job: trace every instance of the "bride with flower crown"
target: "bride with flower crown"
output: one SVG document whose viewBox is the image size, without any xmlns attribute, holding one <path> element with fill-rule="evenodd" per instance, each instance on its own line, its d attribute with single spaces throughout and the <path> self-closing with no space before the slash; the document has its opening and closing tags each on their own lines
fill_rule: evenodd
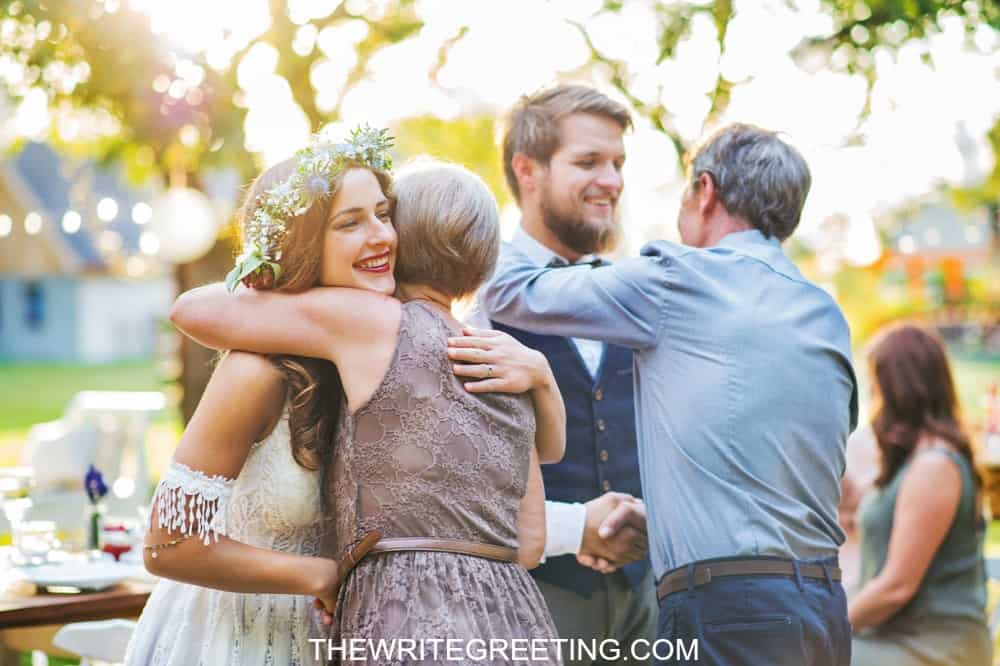
<svg viewBox="0 0 1000 666">
<path fill-rule="evenodd" d="M 314 624 L 314 598 L 333 613 L 340 584 L 379 537 L 375 533 L 337 550 L 343 563 L 321 556 L 322 541 L 331 531 L 320 478 L 334 463 L 333 442 L 345 390 L 331 361 L 287 355 L 259 355 L 232 350 L 220 360 L 154 497 L 150 530 L 144 547 L 146 567 L 161 578 L 144 609 L 125 659 L 128 666 L 207 666 L 324 663 L 308 640 L 320 631 Z M 367 257 L 395 254 L 387 135 L 362 129 L 343 144 L 316 143 L 260 175 L 251 187 L 240 215 L 245 250 L 227 281 L 291 294 L 316 286 L 347 286 L 390 296 L 396 287 L 392 273 L 359 267 Z M 543 493 L 535 453 L 518 517 L 519 560 L 528 567 L 538 562 L 544 542 Z M 512 340 L 505 341 L 509 366 L 497 365 L 497 372 L 514 372 L 538 362 L 537 355 Z"/>
</svg>

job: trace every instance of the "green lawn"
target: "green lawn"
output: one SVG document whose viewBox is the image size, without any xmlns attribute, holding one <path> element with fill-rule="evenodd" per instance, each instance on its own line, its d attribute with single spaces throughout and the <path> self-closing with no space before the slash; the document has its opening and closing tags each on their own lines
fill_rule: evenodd
<svg viewBox="0 0 1000 666">
<path fill-rule="evenodd" d="M 979 422 L 983 414 L 982 398 L 990 382 L 1000 383 L 1000 356 L 971 355 L 958 352 L 952 352 L 953 366 L 959 395 L 959 399 L 970 427 Z"/>
<path fill-rule="evenodd" d="M 79 365 L 0 363 L 0 432 L 26 429 L 36 422 L 52 420 L 59 417 L 74 394 L 82 390 L 160 390 L 164 388 L 154 360 L 149 359 L 94 366 Z"/>
<path fill-rule="evenodd" d="M 75 393 L 84 390 L 164 390 L 168 388 L 161 379 L 155 359 L 148 359 L 100 365 L 39 364 L 0 363 L 0 466 L 17 463 L 28 429 L 34 424 L 59 418 Z M 155 471 L 162 467 L 179 435 L 180 424 L 176 409 L 169 409 L 156 418 L 151 429 L 151 465 Z"/>
<path fill-rule="evenodd" d="M 81 663 L 79 660 L 60 658 L 62 657 L 53 657 L 51 655 L 48 659 L 48 666 L 75 666 Z M 31 659 L 31 655 L 27 653 L 22 653 L 20 657 L 20 666 L 31 666 L 32 661 Z"/>
<path fill-rule="evenodd" d="M 987 557 L 1000 557 L 1000 520 L 990 520 L 987 526 L 984 545 L 984 551 Z"/>
</svg>

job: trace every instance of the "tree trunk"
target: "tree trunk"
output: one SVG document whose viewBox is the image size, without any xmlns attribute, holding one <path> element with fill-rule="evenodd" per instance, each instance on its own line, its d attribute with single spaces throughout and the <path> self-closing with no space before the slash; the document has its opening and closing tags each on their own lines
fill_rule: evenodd
<svg viewBox="0 0 1000 666">
<path fill-rule="evenodd" d="M 207 349 L 178 333 L 181 338 L 180 348 L 182 397 L 180 407 L 183 420 L 186 425 L 191 418 L 212 373 L 216 355 L 215 351 Z M 177 265 L 175 275 L 179 293 L 183 292 L 204 284 L 222 280 L 231 266 L 234 254 L 232 246 L 227 241 L 219 240 L 207 254 L 192 263 Z"/>
</svg>

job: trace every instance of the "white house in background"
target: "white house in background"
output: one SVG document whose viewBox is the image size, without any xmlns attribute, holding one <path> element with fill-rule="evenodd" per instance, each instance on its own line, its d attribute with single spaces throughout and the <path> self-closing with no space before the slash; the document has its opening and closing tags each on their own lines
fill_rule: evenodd
<svg viewBox="0 0 1000 666">
<path fill-rule="evenodd" d="M 174 294 L 173 281 L 157 261 L 140 253 L 139 242 L 142 227 L 133 220 L 134 205 L 150 201 L 150 193 L 127 187 L 119 174 L 84 163 L 70 163 L 44 144 L 30 142 L 15 156 L 0 162 L 0 361 L 45 361 L 102 363 L 147 356 L 155 352 L 159 327 L 167 316 Z M 115 204 L 103 203 L 102 217 L 111 221 L 97 221 L 98 203 L 107 198 Z M 137 217 L 142 220 L 144 208 L 140 205 Z"/>
<path fill-rule="evenodd" d="M 913 210 L 899 215 L 895 232 L 891 238 L 892 246 L 899 255 L 918 257 L 931 261 L 952 257 L 959 259 L 965 264 L 975 266 L 984 264 L 990 260 L 992 237 L 987 209 L 982 207 L 963 212 L 948 203 L 930 199 Z"/>
</svg>

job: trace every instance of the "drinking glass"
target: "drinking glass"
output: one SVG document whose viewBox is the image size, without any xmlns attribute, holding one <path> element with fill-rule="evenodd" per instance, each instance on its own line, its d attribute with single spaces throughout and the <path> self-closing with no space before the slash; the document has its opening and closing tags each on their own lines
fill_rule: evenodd
<svg viewBox="0 0 1000 666">
<path fill-rule="evenodd" d="M 23 521 L 27 511 L 32 505 L 29 495 L 30 491 L 34 485 L 34 473 L 30 467 L 9 467 L 0 469 L 0 500 L 4 514 L 11 526 Z"/>
<path fill-rule="evenodd" d="M 12 540 L 15 550 L 15 555 L 23 564 L 40 564 L 45 562 L 50 552 L 58 548 L 60 544 L 57 539 L 55 521 L 21 521 L 12 527 Z"/>
</svg>

